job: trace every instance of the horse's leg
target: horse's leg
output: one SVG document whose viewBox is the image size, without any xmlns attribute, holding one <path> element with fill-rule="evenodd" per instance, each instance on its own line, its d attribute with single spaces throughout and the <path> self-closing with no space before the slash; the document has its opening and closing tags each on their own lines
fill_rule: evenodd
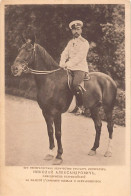
<svg viewBox="0 0 131 196">
<path fill-rule="evenodd" d="M 53 117 L 44 113 L 44 111 L 42 111 L 47 125 L 48 134 L 49 140 L 49 151 L 47 155 L 45 156 L 45 160 L 49 160 L 53 159 L 54 155 L 54 151 L 53 150 L 55 146 L 54 143 L 53 128 L 53 121 L 54 121 Z"/>
<path fill-rule="evenodd" d="M 61 139 L 61 114 L 57 114 L 55 118 L 54 117 L 55 132 L 55 136 L 57 141 L 58 149 L 56 158 L 53 163 L 54 164 L 56 164 L 57 165 L 62 163 L 62 157 L 61 157 L 63 153 L 63 151 Z"/>
<path fill-rule="evenodd" d="M 91 156 L 92 156 L 96 154 L 96 150 L 99 146 L 100 137 L 101 133 L 101 129 L 102 125 L 101 119 L 99 113 L 99 109 L 101 108 L 97 107 L 96 108 L 90 109 L 91 113 L 91 116 L 94 122 L 95 127 L 96 131 L 95 141 L 93 146 L 89 153 L 87 154 Z"/>
<path fill-rule="evenodd" d="M 112 112 L 112 109 L 110 108 L 104 107 L 105 112 L 107 120 L 107 125 L 109 136 L 109 138 L 107 150 L 104 156 L 107 157 L 111 157 L 112 155 L 112 142 L 113 128 Z"/>
</svg>

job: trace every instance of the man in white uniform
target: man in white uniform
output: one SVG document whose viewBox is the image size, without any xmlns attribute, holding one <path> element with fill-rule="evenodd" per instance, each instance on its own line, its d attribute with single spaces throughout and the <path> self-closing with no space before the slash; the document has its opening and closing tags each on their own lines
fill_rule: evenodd
<svg viewBox="0 0 131 196">
<path fill-rule="evenodd" d="M 73 92 L 76 96 L 78 108 L 77 114 L 81 114 L 82 112 L 81 108 L 82 106 L 82 94 L 80 86 L 79 86 L 85 77 L 86 73 L 88 73 L 88 66 L 86 58 L 87 58 L 87 54 L 89 49 L 89 44 L 87 40 L 81 36 L 83 24 L 83 22 L 79 20 L 75 20 L 77 21 L 73 21 L 69 24 L 69 28 L 71 29 L 73 37 L 74 38 L 70 40 L 61 55 L 60 64 L 61 67 L 66 68 L 70 70 L 73 76 Z"/>
</svg>

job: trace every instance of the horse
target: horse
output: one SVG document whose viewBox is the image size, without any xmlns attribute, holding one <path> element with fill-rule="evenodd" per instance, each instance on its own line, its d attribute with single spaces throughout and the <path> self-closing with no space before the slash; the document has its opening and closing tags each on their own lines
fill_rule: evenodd
<svg viewBox="0 0 131 196">
<path fill-rule="evenodd" d="M 62 113 L 65 113 L 68 109 L 71 103 L 73 98 L 73 94 L 68 84 L 67 70 L 60 68 L 58 64 L 41 45 L 35 43 L 33 44 L 30 42 L 25 42 L 19 50 L 18 56 L 16 58 L 12 66 L 11 65 L 11 70 L 14 76 L 19 76 L 23 73 L 30 73 L 35 74 L 34 77 L 36 82 L 37 90 L 37 101 L 44 117 L 46 122 L 48 132 L 49 142 L 49 153 L 45 156 L 45 160 L 54 160 L 53 163 L 57 165 L 61 164 L 63 160 L 62 157 L 63 151 L 61 137 L 61 119 Z M 89 152 L 88 155 L 92 156 L 96 154 L 96 150 L 99 146 L 99 143 L 101 132 L 102 123 L 99 112 L 101 104 L 102 103 L 105 113 L 107 121 L 107 127 L 109 135 L 109 139 L 106 152 L 104 156 L 108 157 L 112 156 L 112 145 L 113 123 L 112 114 L 116 98 L 117 88 L 116 84 L 113 79 L 109 76 L 103 73 L 99 72 L 89 72 L 90 80 L 85 81 L 85 86 L 86 92 L 83 96 L 83 100 L 84 106 L 90 110 L 92 119 L 93 119 L 96 132 L 95 140 L 93 146 Z M 54 127 L 55 129 L 55 137 L 57 141 L 57 154 L 54 159 L 54 150 L 55 146 L 54 141 Z"/>
</svg>

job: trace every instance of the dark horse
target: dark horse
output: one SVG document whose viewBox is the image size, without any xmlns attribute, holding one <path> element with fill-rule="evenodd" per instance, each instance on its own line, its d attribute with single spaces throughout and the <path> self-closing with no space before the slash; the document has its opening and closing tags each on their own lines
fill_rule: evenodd
<svg viewBox="0 0 131 196">
<path fill-rule="evenodd" d="M 46 157 L 45 159 L 52 159 L 53 157 L 52 153 L 55 146 L 54 144 L 53 127 L 53 123 L 55 127 L 55 135 L 57 142 L 58 148 L 57 155 L 54 161 L 54 164 L 60 164 L 62 161 L 62 155 L 63 151 L 61 139 L 61 114 L 67 111 L 71 103 L 73 96 L 71 91 L 68 86 L 67 77 L 67 71 L 59 67 L 59 66 L 47 52 L 45 49 L 38 44 L 25 43 L 20 49 L 19 53 L 15 60 L 15 61 L 11 68 L 12 72 L 14 76 L 20 76 L 22 72 L 29 72 L 36 73 L 35 77 L 37 88 L 37 100 L 39 105 L 41 109 L 47 125 L 48 134 L 49 138 L 49 149 L 50 153 Z M 100 138 L 102 124 L 99 113 L 100 105 L 100 101 L 103 105 L 107 120 L 107 126 L 109 134 L 109 141 L 107 150 L 105 156 L 109 157 L 112 154 L 111 149 L 111 145 L 113 129 L 112 113 L 116 96 L 116 92 L 117 90 L 115 82 L 107 75 L 103 73 L 97 72 L 91 72 L 90 75 L 90 80 L 85 82 L 86 92 L 83 99 L 85 107 L 90 109 L 91 115 L 95 125 L 96 133 L 95 141 L 93 146 L 88 155 L 96 155 L 96 150 L 99 146 L 99 142 Z M 32 68 L 38 71 L 35 71 L 30 68 Z"/>
</svg>

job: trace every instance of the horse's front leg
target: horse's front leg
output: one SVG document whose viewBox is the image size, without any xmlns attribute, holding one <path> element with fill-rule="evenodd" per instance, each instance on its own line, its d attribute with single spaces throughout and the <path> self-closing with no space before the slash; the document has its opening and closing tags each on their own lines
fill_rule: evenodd
<svg viewBox="0 0 131 196">
<path fill-rule="evenodd" d="M 54 119 L 55 131 L 55 135 L 57 142 L 58 149 L 56 159 L 55 159 L 53 164 L 56 164 L 57 165 L 62 163 L 62 157 L 63 151 L 61 139 L 61 114 L 57 114 Z"/>
<path fill-rule="evenodd" d="M 47 160 L 52 160 L 54 157 L 54 150 L 53 150 L 55 146 L 54 142 L 53 127 L 54 118 L 50 115 L 44 113 L 44 111 L 41 112 L 43 113 L 47 126 L 49 141 L 49 151 L 47 155 L 46 155 L 44 159 Z"/>
</svg>

